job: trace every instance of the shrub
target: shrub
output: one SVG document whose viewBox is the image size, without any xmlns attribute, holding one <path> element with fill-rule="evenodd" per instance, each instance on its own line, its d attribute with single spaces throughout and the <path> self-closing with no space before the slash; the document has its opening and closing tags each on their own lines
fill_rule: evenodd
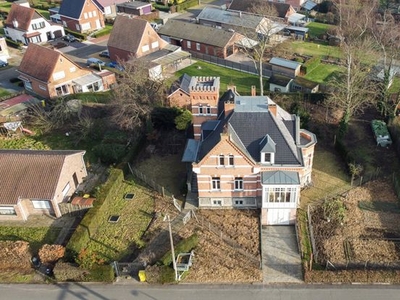
<svg viewBox="0 0 400 300">
<path fill-rule="evenodd" d="M 113 282 L 114 280 L 114 271 L 112 266 L 110 265 L 95 265 L 90 270 L 90 272 L 86 278 L 86 281 L 99 282 Z"/>
<path fill-rule="evenodd" d="M 188 238 L 179 242 L 175 247 L 175 253 L 176 255 L 180 253 L 188 253 L 197 246 L 198 242 L 198 235 L 195 233 Z M 165 266 L 169 266 L 172 262 L 172 256 L 171 251 L 169 251 L 161 258 L 160 263 Z"/>
<path fill-rule="evenodd" d="M 97 145 L 92 149 L 94 153 L 101 161 L 102 162 L 108 164 L 112 164 L 120 162 L 122 159 L 126 154 L 127 153 L 125 145 L 117 144 L 112 144 L 102 143 L 98 145 Z"/>
<path fill-rule="evenodd" d="M 59 281 L 74 281 L 72 282 L 79 281 L 84 281 L 85 277 L 88 273 L 88 271 L 84 269 L 78 267 L 76 264 L 59 261 L 60 262 L 57 262 L 53 270 L 54 275 L 56 280 Z"/>
<path fill-rule="evenodd" d="M 199 1 L 197 0 L 190 0 L 186 1 L 178 5 L 176 5 L 176 10 L 177 12 L 185 10 L 188 8 L 193 7 L 199 5 Z"/>
<path fill-rule="evenodd" d="M 22 49 L 22 47 L 23 43 L 21 42 L 16 42 L 8 38 L 6 38 L 6 42 L 8 46 L 18 49 Z"/>
<path fill-rule="evenodd" d="M 183 110 L 175 119 L 176 128 L 179 130 L 185 130 L 192 121 L 192 115 L 190 111 L 188 110 Z"/>
</svg>

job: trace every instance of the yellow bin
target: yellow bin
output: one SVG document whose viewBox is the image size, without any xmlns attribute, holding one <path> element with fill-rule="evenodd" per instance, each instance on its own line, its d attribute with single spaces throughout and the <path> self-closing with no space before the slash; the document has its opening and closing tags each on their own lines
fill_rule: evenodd
<svg viewBox="0 0 400 300">
<path fill-rule="evenodd" d="M 145 270 L 140 270 L 138 274 L 140 282 L 144 282 L 146 281 L 146 277 Z"/>
</svg>

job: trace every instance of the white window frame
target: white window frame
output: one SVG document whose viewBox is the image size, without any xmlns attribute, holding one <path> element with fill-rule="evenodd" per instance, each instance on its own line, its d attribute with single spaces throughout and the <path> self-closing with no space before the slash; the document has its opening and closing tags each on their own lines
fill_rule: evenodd
<svg viewBox="0 0 400 300">
<path fill-rule="evenodd" d="M 153 42 L 152 41 L 151 48 L 153 49 L 157 49 L 159 46 L 159 42 L 157 41 Z"/>
<path fill-rule="evenodd" d="M 63 197 L 65 197 L 69 191 L 70 189 L 70 183 L 68 182 L 63 189 L 62 192 Z"/>
<path fill-rule="evenodd" d="M 0 215 L 16 215 L 16 211 L 14 207 L 15 206 L 0 206 Z"/>
<path fill-rule="evenodd" d="M 196 43 L 196 50 L 198 51 L 202 50 L 201 49 L 200 43 Z"/>
<path fill-rule="evenodd" d="M 191 46 L 191 41 L 187 41 L 186 44 L 187 44 L 187 48 L 189 48 L 190 50 Z"/>
<path fill-rule="evenodd" d="M 66 76 L 64 71 L 63 70 L 58 72 L 53 73 L 52 78 L 53 76 L 53 80 L 56 80 L 54 81 L 61 79 L 66 77 L 64 76 Z"/>
<path fill-rule="evenodd" d="M 220 207 L 223 206 L 223 199 L 212 199 L 212 206 L 216 206 Z"/>
<path fill-rule="evenodd" d="M 51 208 L 50 201 L 46 200 L 31 200 L 31 202 L 33 206 L 34 209 L 49 209 Z"/>
<path fill-rule="evenodd" d="M 208 104 L 206 107 L 206 114 L 210 115 L 211 113 L 211 108 Z"/>
<path fill-rule="evenodd" d="M 143 45 L 142 48 L 142 52 L 146 52 L 150 50 L 149 45 Z"/>
<path fill-rule="evenodd" d="M 218 155 L 218 166 L 225 166 L 225 156 L 223 155 Z"/>
<path fill-rule="evenodd" d="M 84 19 L 87 19 L 88 18 L 88 14 L 85 12 L 84 13 Z"/>
<path fill-rule="evenodd" d="M 245 205 L 245 201 L 242 199 L 235 199 L 234 201 L 234 205 L 237 206 L 243 206 Z"/>
<path fill-rule="evenodd" d="M 202 105 L 201 104 L 198 108 L 199 114 L 204 114 L 204 109 Z"/>
<path fill-rule="evenodd" d="M 26 89 L 31 90 L 33 90 L 32 85 L 30 81 L 24 81 L 24 85 Z"/>
<path fill-rule="evenodd" d="M 235 158 L 234 160 L 234 155 L 230 154 L 229 156 L 228 154 L 228 166 L 234 167 L 232 166 L 234 166 Z"/>
<path fill-rule="evenodd" d="M 236 177 L 234 181 L 234 190 L 239 191 L 243 190 L 244 188 L 244 181 L 242 177 Z"/>
<path fill-rule="evenodd" d="M 221 181 L 220 177 L 212 177 L 211 180 L 211 186 L 212 190 L 221 190 Z"/>
<path fill-rule="evenodd" d="M 47 90 L 46 86 L 39 84 L 39 89 L 46 91 L 47 91 Z"/>
</svg>

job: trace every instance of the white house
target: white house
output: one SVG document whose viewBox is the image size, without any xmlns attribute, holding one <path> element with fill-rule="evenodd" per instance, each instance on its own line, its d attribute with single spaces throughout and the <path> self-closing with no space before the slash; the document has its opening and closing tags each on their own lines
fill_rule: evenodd
<svg viewBox="0 0 400 300">
<path fill-rule="evenodd" d="M 4 23 L 4 28 L 5 36 L 17 42 L 21 42 L 25 44 L 34 43 L 41 43 L 65 35 L 64 28 L 60 25 L 50 22 L 34 9 L 29 6 L 29 2 L 17 4 L 13 3 L 7 18 Z"/>
</svg>

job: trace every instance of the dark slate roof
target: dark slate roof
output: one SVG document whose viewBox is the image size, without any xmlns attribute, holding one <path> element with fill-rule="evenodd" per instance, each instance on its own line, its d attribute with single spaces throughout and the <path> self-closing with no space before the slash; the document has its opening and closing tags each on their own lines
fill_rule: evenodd
<svg viewBox="0 0 400 300">
<path fill-rule="evenodd" d="M 269 78 L 268 82 L 273 84 L 285 87 L 292 81 L 292 78 L 280 75 L 274 74 Z"/>
<path fill-rule="evenodd" d="M 230 41 L 234 37 L 235 33 L 223 29 L 219 29 L 214 27 L 206 26 L 194 23 L 170 19 L 158 31 L 158 34 L 166 36 L 177 39 L 182 39 L 197 42 L 222 48 L 226 46 Z"/>
<path fill-rule="evenodd" d="M 282 130 L 286 130 L 286 126 L 279 126 L 277 119 L 272 116 L 270 112 L 237 112 L 235 111 L 229 120 L 230 125 L 247 151 L 256 162 L 260 162 L 260 143 L 267 134 L 269 135 L 276 144 L 275 164 L 299 165 L 299 162 L 297 150 L 294 146 L 293 136 L 284 133 Z"/>
<path fill-rule="evenodd" d="M 260 143 L 260 152 L 271 153 L 275 153 L 276 151 L 276 144 L 268 134 L 264 137 L 264 138 Z"/>
<path fill-rule="evenodd" d="M 252 12 L 252 7 L 254 3 L 254 6 L 257 2 L 258 1 L 250 0 L 233 0 L 229 6 L 229 10 L 243 11 L 248 12 Z M 260 3 L 264 2 L 275 7 L 276 10 L 278 15 L 277 16 L 281 18 L 285 18 L 286 14 L 290 8 L 290 4 L 274 2 L 271 2 L 267 0 L 261 0 Z"/>
<path fill-rule="evenodd" d="M 189 95 L 190 93 L 189 87 L 191 79 L 191 78 L 192 77 L 185 73 L 176 81 L 171 86 L 169 94 L 171 95 L 173 93 L 177 90 L 180 89 Z"/>
<path fill-rule="evenodd" d="M 300 181 L 298 172 L 288 171 L 269 171 L 265 172 L 261 172 L 261 182 L 262 184 L 271 185 L 299 185 Z"/>
<path fill-rule="evenodd" d="M 67 156 L 83 153 L 85 151 L 59 150 L 50 151 L 46 150 L 0 150 L 0 204 L 17 204 L 18 198 L 43 199 L 53 199 L 58 182 L 60 174 L 64 165 L 64 161 Z"/>
<path fill-rule="evenodd" d="M 307 10 L 311 10 L 316 6 L 318 5 L 314 2 L 310 0 L 308 0 L 302 4 L 302 7 Z"/>
<path fill-rule="evenodd" d="M 212 133 L 207 136 L 207 138 L 202 141 L 200 147 L 197 159 L 199 161 L 213 149 L 215 145 L 220 142 L 221 138 L 221 134 L 226 123 L 227 119 L 228 118 L 220 118 L 220 122 L 216 128 Z"/>
<path fill-rule="evenodd" d="M 137 9 L 147 6 L 151 6 L 151 3 L 148 3 L 140 1 L 134 1 L 132 2 L 127 2 L 119 3 L 118 2 L 117 7 L 122 7 L 126 8 Z"/>
<path fill-rule="evenodd" d="M 262 21 L 265 17 L 255 15 L 247 13 L 241 15 L 237 12 L 233 11 L 229 11 L 209 6 L 206 6 L 199 14 L 196 19 L 202 20 L 216 22 L 229 25 L 242 27 L 256 29 L 257 27 Z"/>
<path fill-rule="evenodd" d="M 200 141 L 192 139 L 188 139 L 187 142 L 184 153 L 182 158 L 182 162 L 195 162 L 197 158 L 198 150 L 200 145 Z"/>
<path fill-rule="evenodd" d="M 87 0 L 63 0 L 60 7 L 59 14 L 65 16 L 76 19 L 79 19 L 84 5 L 86 1 Z"/>
</svg>

